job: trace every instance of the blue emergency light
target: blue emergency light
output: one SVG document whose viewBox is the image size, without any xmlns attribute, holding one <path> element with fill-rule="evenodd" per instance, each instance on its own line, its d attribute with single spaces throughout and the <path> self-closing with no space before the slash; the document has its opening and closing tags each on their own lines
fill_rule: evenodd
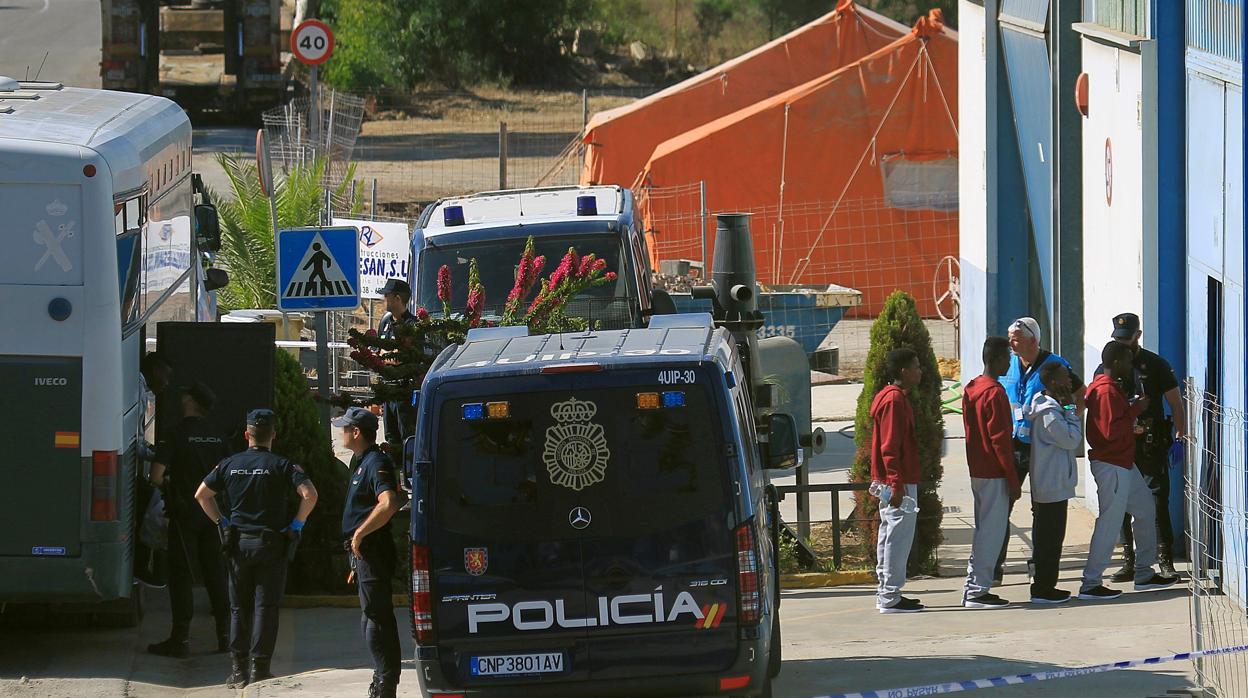
<svg viewBox="0 0 1248 698">
<path fill-rule="evenodd" d="M 484 418 L 485 412 L 485 408 L 483 403 L 467 403 L 462 406 L 462 418 L 465 420 L 480 420 Z"/>
<path fill-rule="evenodd" d="M 445 226 L 458 226 L 466 224 L 462 206 L 454 205 L 456 206 L 448 206 L 444 207 L 444 222 Z"/>
<path fill-rule="evenodd" d="M 576 202 L 578 216 L 594 216 L 598 214 L 595 195 L 582 195 L 577 197 Z"/>
<path fill-rule="evenodd" d="M 662 393 L 662 404 L 664 408 L 685 407 L 685 393 L 682 391 L 666 391 Z"/>
</svg>

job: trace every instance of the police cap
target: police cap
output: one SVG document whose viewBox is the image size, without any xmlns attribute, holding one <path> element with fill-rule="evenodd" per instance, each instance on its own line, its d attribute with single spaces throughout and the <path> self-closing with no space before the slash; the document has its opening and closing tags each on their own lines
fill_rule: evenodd
<svg viewBox="0 0 1248 698">
<path fill-rule="evenodd" d="M 1129 339 L 1133 338 L 1136 332 L 1140 330 L 1140 319 L 1137 314 L 1129 313 L 1123 313 L 1114 317 L 1113 324 L 1112 338 L 1117 339 Z"/>
<path fill-rule="evenodd" d="M 378 426 L 378 418 L 370 411 L 362 407 L 354 406 L 347 409 L 345 413 L 331 422 L 334 427 L 361 427 L 376 430 Z"/>
<path fill-rule="evenodd" d="M 275 417 L 274 412 L 269 409 L 262 408 L 251 410 L 248 414 L 246 420 L 247 426 L 264 427 L 270 427 L 274 425 Z"/>
<path fill-rule="evenodd" d="M 390 294 L 399 294 L 404 295 L 409 298 L 411 297 L 411 288 L 407 282 L 398 278 L 389 278 L 384 285 L 380 288 L 380 292 L 383 296 Z"/>
</svg>

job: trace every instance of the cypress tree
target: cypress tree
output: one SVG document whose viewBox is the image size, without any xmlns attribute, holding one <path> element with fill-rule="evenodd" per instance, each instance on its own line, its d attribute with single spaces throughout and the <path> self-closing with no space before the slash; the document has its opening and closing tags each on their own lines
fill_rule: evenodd
<svg viewBox="0 0 1248 698">
<path fill-rule="evenodd" d="M 894 291 L 888 298 L 883 309 L 873 324 L 870 333 L 870 345 L 864 372 L 864 385 L 858 401 L 855 423 L 856 456 L 851 473 L 852 482 L 871 482 L 870 448 L 873 426 L 870 413 L 871 404 L 877 394 L 886 384 L 883 375 L 885 358 L 891 350 L 907 347 L 917 352 L 922 372 L 922 381 L 909 395 L 914 413 L 921 471 L 918 501 L 919 510 L 916 533 L 908 564 L 909 574 L 935 574 L 938 569 L 937 549 L 942 540 L 942 507 L 937 487 L 944 473 L 941 459 L 944 425 L 941 404 L 942 381 L 928 331 L 917 311 L 914 298 L 903 291 Z M 867 554 L 874 559 L 878 526 L 878 501 L 864 491 L 856 493 L 858 526 L 868 547 Z"/>
</svg>

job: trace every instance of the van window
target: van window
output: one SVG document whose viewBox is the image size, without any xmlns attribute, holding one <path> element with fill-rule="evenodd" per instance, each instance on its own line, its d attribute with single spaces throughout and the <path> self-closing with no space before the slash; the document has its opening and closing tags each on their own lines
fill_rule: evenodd
<svg viewBox="0 0 1248 698">
<path fill-rule="evenodd" d="M 727 493 L 723 450 L 715 446 L 721 438 L 710 397 L 697 386 L 683 386 L 685 407 L 637 409 L 637 392 L 662 392 L 651 387 L 493 395 L 479 401 L 508 401 L 513 418 L 502 420 L 464 420 L 462 406 L 477 399 L 448 400 L 441 409 L 437 453 L 434 464 L 434 498 L 439 525 L 462 534 L 519 539 L 569 536 L 566 514 L 570 506 L 587 505 L 595 514 L 595 533 L 607 534 L 606 522 L 615 521 L 613 534 L 645 533 L 669 528 L 725 510 Z M 551 413 L 557 403 L 566 407 L 560 422 Z M 566 408 L 570 397 L 593 407 Z"/>
</svg>

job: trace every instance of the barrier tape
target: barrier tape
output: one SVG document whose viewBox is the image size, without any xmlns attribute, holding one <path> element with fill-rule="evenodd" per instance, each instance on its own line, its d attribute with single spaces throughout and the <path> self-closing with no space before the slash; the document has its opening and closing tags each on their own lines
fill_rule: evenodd
<svg viewBox="0 0 1248 698">
<path fill-rule="evenodd" d="M 904 698 L 912 696 L 932 696 L 984 688 L 998 687 L 1096 674 L 1139 666 L 1150 665 L 1248 651 L 1248 645 L 1197 651 L 1091 666 L 965 681 L 941 683 L 881 690 L 820 696 L 815 698 Z"/>
</svg>

